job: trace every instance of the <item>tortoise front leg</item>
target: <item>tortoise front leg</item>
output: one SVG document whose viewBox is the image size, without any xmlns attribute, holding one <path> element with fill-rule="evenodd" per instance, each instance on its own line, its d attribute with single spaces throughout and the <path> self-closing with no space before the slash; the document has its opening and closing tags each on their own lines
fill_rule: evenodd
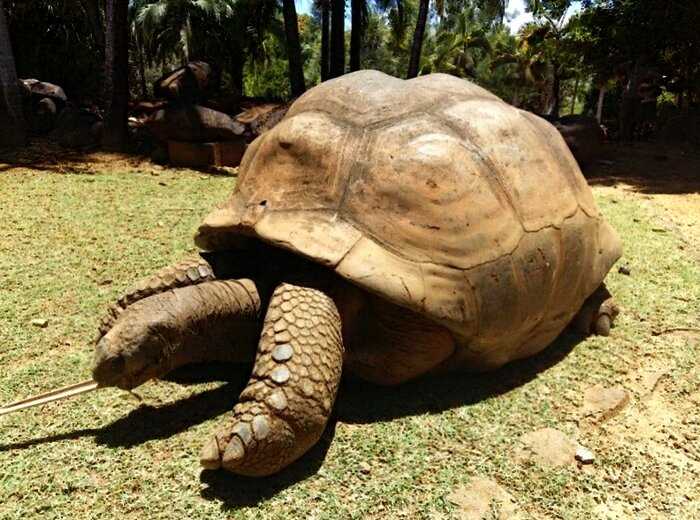
<svg viewBox="0 0 700 520">
<path fill-rule="evenodd" d="M 234 409 L 232 419 L 204 446 L 200 463 L 207 469 L 223 468 L 232 472 L 249 476 L 265 476 L 279 471 L 301 456 L 317 442 L 324 429 L 332 409 L 341 377 L 343 354 L 340 317 L 333 301 L 321 291 L 282 283 L 275 291 L 270 302 L 264 324 L 252 376 Z"/>
<path fill-rule="evenodd" d="M 149 277 L 139 281 L 127 289 L 123 295 L 113 304 L 109 308 L 99 327 L 97 340 L 101 339 L 114 325 L 120 316 L 128 306 L 148 297 L 160 293 L 176 288 L 194 285 L 215 279 L 215 275 L 211 265 L 204 259 L 200 257 L 193 257 L 161 269 Z"/>
</svg>

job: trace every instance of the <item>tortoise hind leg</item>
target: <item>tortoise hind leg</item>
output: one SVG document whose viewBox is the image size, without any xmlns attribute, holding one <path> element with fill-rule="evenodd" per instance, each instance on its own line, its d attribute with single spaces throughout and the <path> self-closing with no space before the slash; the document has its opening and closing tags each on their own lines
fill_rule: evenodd
<svg viewBox="0 0 700 520">
<path fill-rule="evenodd" d="M 340 381 L 343 359 L 343 349 L 340 318 L 334 303 L 328 296 L 317 290 L 282 283 L 275 291 L 270 301 L 261 336 L 252 376 L 233 411 L 233 418 L 202 448 L 201 465 L 208 469 L 224 468 L 235 473 L 250 476 L 265 476 L 279 471 L 301 456 L 317 442 L 323 432 L 332 408 Z"/>
<path fill-rule="evenodd" d="M 608 336 L 613 323 L 619 312 L 619 308 L 612 298 L 612 296 L 603 282 L 592 295 L 588 297 L 572 322 L 575 329 L 582 333 L 587 335 L 592 333 L 603 336 Z"/>
<path fill-rule="evenodd" d="M 361 318 L 363 322 L 358 326 L 359 332 L 350 339 L 347 344 L 348 355 L 346 361 L 348 370 L 352 375 L 379 385 L 394 386 L 430 373 L 438 372 L 450 369 L 450 361 L 455 352 L 455 339 L 447 328 L 417 313 L 374 296 L 369 296 L 368 309 Z"/>
</svg>

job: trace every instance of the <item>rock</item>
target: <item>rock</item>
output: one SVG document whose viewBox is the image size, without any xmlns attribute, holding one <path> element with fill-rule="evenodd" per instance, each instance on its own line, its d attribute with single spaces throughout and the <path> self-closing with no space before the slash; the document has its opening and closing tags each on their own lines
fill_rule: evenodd
<svg viewBox="0 0 700 520">
<path fill-rule="evenodd" d="M 155 114 L 146 121 L 145 125 L 157 139 L 163 142 L 170 141 L 195 142 L 199 143 L 236 140 L 244 133 L 245 127 L 226 114 L 200 106 L 195 105 L 177 108 L 170 108 L 158 110 Z"/>
<path fill-rule="evenodd" d="M 575 457 L 578 445 L 562 432 L 552 428 L 544 428 L 523 435 L 520 439 L 520 445 L 516 452 L 516 459 L 522 461 L 531 461 L 545 467 L 562 467 L 575 464 Z"/>
<path fill-rule="evenodd" d="M 595 416 L 601 421 L 607 420 L 618 414 L 629 401 L 629 394 L 625 389 L 619 386 L 607 388 L 601 385 L 596 385 L 587 389 L 584 394 L 583 411 L 584 416 Z"/>
<path fill-rule="evenodd" d="M 22 79 L 21 82 L 25 85 L 25 90 L 29 90 L 31 96 L 38 101 L 43 98 L 47 97 L 52 99 L 59 109 L 64 106 L 68 99 L 64 91 L 60 86 L 46 82 L 43 82 L 36 79 Z"/>
<path fill-rule="evenodd" d="M 264 103 L 266 104 L 256 105 L 242 112 L 235 117 L 236 121 L 246 126 L 246 134 L 252 139 L 271 129 L 284 118 L 290 106 L 289 102 L 285 104 L 275 103 Z"/>
<path fill-rule="evenodd" d="M 595 118 L 577 115 L 565 116 L 554 122 L 554 126 L 558 129 L 575 158 L 581 167 L 588 165 L 599 159 L 602 153 L 602 147 L 604 135 L 600 126 Z"/>
<path fill-rule="evenodd" d="M 168 151 L 166 147 L 161 145 L 157 145 L 159 146 L 155 146 L 151 153 L 151 160 L 155 163 L 161 165 L 167 164 L 169 159 L 168 155 Z M 158 172 L 151 172 L 151 175 L 158 175 Z"/>
<path fill-rule="evenodd" d="M 37 318 L 31 320 L 31 324 L 34 326 L 41 328 L 46 328 L 48 325 L 48 320 L 43 318 Z"/>
<path fill-rule="evenodd" d="M 100 140 L 102 129 L 102 123 L 99 116 L 87 110 L 79 109 L 69 105 L 60 112 L 56 121 L 55 129 L 51 132 L 51 136 L 58 141 L 61 146 L 69 148 L 82 148 L 96 145 Z"/>
<path fill-rule="evenodd" d="M 37 134 L 43 135 L 51 131 L 54 127 L 57 114 L 57 108 L 55 103 L 51 98 L 45 97 L 40 100 L 35 106 L 30 118 L 32 131 Z"/>
<path fill-rule="evenodd" d="M 156 81 L 153 88 L 155 97 L 161 97 L 173 101 L 193 103 L 206 98 L 218 90 L 220 83 L 220 74 L 216 68 L 203 61 L 194 61 L 163 76 Z"/>
<path fill-rule="evenodd" d="M 592 451 L 584 447 L 579 445 L 576 451 L 575 455 L 575 459 L 583 464 L 591 464 L 595 461 L 595 457 Z"/>
<path fill-rule="evenodd" d="M 237 140 L 233 141 L 206 143 L 191 143 L 176 141 L 168 141 L 168 149 L 167 151 L 170 163 L 175 166 L 196 167 L 221 166 L 235 167 L 239 165 L 246 148 L 245 140 L 240 136 Z"/>
<path fill-rule="evenodd" d="M 631 275 L 631 270 L 626 266 L 620 266 L 618 270 L 619 273 L 622 274 L 629 276 Z"/>
<path fill-rule="evenodd" d="M 512 519 L 516 520 L 525 517 L 518 511 L 516 502 L 510 493 L 493 481 L 489 479 L 476 477 L 472 479 L 469 484 L 460 486 L 453 490 L 446 498 L 453 504 L 458 507 L 457 518 L 464 520 L 481 520 L 485 518 L 493 518 L 501 520 Z"/>
<path fill-rule="evenodd" d="M 211 109 L 231 115 L 234 115 L 239 113 L 241 109 L 241 95 L 237 92 L 229 92 L 224 94 L 216 96 L 215 98 L 211 98 L 202 103 L 203 105 Z"/>
<path fill-rule="evenodd" d="M 686 114 L 679 114 L 670 118 L 664 126 L 660 129 L 659 134 L 660 141 L 666 144 L 673 145 L 681 145 L 700 146 L 700 113 L 696 113 L 691 112 Z"/>
</svg>

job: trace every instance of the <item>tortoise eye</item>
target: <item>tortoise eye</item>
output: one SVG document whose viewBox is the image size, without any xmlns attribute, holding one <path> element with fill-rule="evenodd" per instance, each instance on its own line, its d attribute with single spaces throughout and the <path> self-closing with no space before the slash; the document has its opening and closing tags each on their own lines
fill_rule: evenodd
<svg viewBox="0 0 700 520">
<path fill-rule="evenodd" d="M 280 139 L 279 142 L 280 147 L 284 149 L 288 149 L 292 147 L 292 143 L 290 140 Z"/>
</svg>

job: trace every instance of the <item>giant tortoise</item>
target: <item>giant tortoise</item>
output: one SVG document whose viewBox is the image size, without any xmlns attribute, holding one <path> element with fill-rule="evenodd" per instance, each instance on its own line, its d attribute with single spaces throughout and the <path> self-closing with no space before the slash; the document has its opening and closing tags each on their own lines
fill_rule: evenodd
<svg viewBox="0 0 700 520">
<path fill-rule="evenodd" d="M 100 385 L 131 389 L 178 366 L 206 360 L 254 362 L 251 378 L 223 427 L 204 444 L 201 465 L 253 476 L 271 475 L 291 463 L 317 442 L 330 415 L 342 373 L 384 385 L 395 385 L 426 374 L 493 369 L 543 350 L 573 321 L 586 331 L 607 334 L 617 311 L 602 281 L 622 252 L 619 238 L 601 215 L 580 170 L 555 127 L 538 117 L 509 105 L 477 85 L 448 75 L 434 74 L 405 81 L 374 71 L 360 71 L 323 83 L 298 98 L 280 123 L 254 141 L 245 154 L 233 195 L 207 217 L 195 236 L 202 256 L 164 269 L 133 287 L 113 307 L 99 330 L 93 376 Z"/>
</svg>

